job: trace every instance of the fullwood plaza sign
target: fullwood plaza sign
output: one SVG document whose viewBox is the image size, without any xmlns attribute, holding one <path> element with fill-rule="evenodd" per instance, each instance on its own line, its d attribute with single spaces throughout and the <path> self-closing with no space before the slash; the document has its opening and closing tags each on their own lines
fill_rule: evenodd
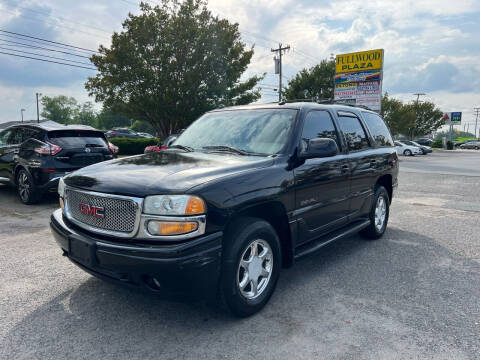
<svg viewBox="0 0 480 360">
<path fill-rule="evenodd" d="M 340 54 L 336 56 L 336 73 L 334 79 L 334 99 L 343 102 L 353 105 L 362 105 L 380 113 L 383 73 L 383 63 L 384 53 L 383 49 L 372 50 L 345 54 Z"/>
</svg>

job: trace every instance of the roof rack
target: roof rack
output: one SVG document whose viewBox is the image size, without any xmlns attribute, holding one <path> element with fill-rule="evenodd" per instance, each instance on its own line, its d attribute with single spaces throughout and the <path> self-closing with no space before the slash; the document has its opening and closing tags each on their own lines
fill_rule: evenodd
<svg viewBox="0 0 480 360">
<path fill-rule="evenodd" d="M 368 110 L 373 111 L 372 109 L 364 105 L 352 104 L 346 103 L 341 100 L 335 100 L 331 98 L 326 98 L 328 99 L 317 99 L 319 100 L 311 99 L 299 99 L 283 100 L 277 103 L 280 105 L 287 104 L 285 103 L 306 102 L 312 102 L 320 104 L 331 104 L 342 105 L 352 107 L 362 108 Z"/>
<path fill-rule="evenodd" d="M 342 105 L 352 107 L 362 108 L 368 110 L 373 111 L 372 109 L 364 105 L 353 104 L 345 103 L 340 100 L 334 100 L 333 103 L 338 105 Z"/>
</svg>

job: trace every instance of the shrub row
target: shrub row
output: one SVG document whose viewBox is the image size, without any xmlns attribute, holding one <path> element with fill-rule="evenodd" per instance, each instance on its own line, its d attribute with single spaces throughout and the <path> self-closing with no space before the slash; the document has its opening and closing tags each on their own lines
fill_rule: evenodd
<svg viewBox="0 0 480 360">
<path fill-rule="evenodd" d="M 432 142 L 431 147 L 438 148 L 443 148 L 443 143 L 442 139 L 438 139 Z M 446 144 L 447 146 L 447 150 L 452 150 L 454 149 L 454 145 L 452 141 L 448 140 Z"/>
<path fill-rule="evenodd" d="M 162 141 L 157 138 L 112 138 L 108 140 L 115 145 L 119 147 L 119 155 L 130 155 L 143 154 L 146 146 L 155 145 Z"/>
</svg>

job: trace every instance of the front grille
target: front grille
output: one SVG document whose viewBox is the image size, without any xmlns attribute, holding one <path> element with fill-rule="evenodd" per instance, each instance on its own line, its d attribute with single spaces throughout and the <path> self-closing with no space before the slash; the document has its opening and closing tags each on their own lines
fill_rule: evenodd
<svg viewBox="0 0 480 360">
<path fill-rule="evenodd" d="M 66 208 L 68 217 L 75 220 L 81 224 L 87 225 L 96 229 L 121 233 L 130 233 L 135 230 L 137 214 L 140 210 L 137 202 L 131 199 L 118 198 L 114 197 L 98 195 L 70 189 L 66 189 L 65 198 L 66 196 Z M 83 213 L 80 209 L 86 205 L 93 207 L 98 207 L 103 208 L 103 217 L 100 217 Z"/>
</svg>

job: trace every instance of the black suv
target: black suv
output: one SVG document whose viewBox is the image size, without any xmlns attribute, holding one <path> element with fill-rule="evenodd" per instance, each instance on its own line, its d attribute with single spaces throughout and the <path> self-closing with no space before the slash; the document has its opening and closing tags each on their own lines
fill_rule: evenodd
<svg viewBox="0 0 480 360">
<path fill-rule="evenodd" d="M 386 229 L 391 201 L 397 184 L 398 158 L 390 133 L 381 117 L 374 112 L 355 107 L 306 103 L 281 103 L 229 108 L 206 113 L 183 132 L 169 148 L 163 151 L 125 158 L 87 167 L 66 176 L 59 184 L 60 208 L 51 215 L 51 227 L 55 239 L 71 261 L 93 275 L 128 286 L 162 292 L 193 293 L 200 296 L 217 295 L 236 316 L 247 316 L 261 309 L 272 295 L 282 267 L 289 267 L 298 259 L 333 241 L 358 232 L 370 239 L 380 238 Z"/>
<path fill-rule="evenodd" d="M 102 132 L 88 126 L 76 125 L 62 125 L 52 121 L 47 121 L 39 124 L 19 125 L 9 127 L 0 132 L 0 181 L 16 186 L 21 200 L 26 204 L 36 203 L 46 191 L 57 188 L 59 178 L 66 174 L 82 167 L 106 160 L 113 159 L 115 154 L 119 149 L 109 143 Z"/>
</svg>

